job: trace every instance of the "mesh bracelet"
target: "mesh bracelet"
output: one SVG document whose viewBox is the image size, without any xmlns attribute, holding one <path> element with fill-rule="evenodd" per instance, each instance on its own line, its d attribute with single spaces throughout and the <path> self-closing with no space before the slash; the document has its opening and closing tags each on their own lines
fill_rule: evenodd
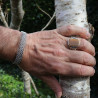
<svg viewBox="0 0 98 98">
<path fill-rule="evenodd" d="M 26 41 L 26 32 L 22 31 L 20 32 L 22 33 L 20 42 L 19 47 L 17 51 L 16 57 L 13 63 L 13 64 L 17 65 L 20 64 L 20 63 L 22 59 L 24 49 Z"/>
</svg>

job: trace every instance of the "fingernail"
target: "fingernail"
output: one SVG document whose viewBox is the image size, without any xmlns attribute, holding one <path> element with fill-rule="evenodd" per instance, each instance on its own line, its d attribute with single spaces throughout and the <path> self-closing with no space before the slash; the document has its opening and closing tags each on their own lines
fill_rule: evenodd
<svg viewBox="0 0 98 98">
<path fill-rule="evenodd" d="M 61 98 L 62 94 L 62 92 L 58 92 L 55 96 L 57 97 L 55 98 Z"/>
<path fill-rule="evenodd" d="M 91 38 L 89 37 L 91 36 L 89 32 L 87 32 L 87 38 Z"/>
<path fill-rule="evenodd" d="M 95 58 L 96 53 L 94 53 L 93 55 Z"/>
</svg>

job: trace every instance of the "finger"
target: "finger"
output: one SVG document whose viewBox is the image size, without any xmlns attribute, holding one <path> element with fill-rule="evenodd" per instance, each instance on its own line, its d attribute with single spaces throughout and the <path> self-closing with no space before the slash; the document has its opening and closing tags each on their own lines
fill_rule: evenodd
<svg viewBox="0 0 98 98">
<path fill-rule="evenodd" d="M 47 84 L 55 93 L 57 97 L 57 98 L 61 98 L 62 94 L 62 89 L 56 78 L 53 76 L 39 76 L 39 78 Z"/>
<path fill-rule="evenodd" d="M 81 50 L 89 53 L 94 56 L 95 56 L 95 49 L 93 45 L 91 43 L 84 39 L 80 38 L 78 38 L 77 41 L 79 41 L 79 47 L 78 45 L 77 50 Z M 65 43 L 65 47 L 69 48 L 68 44 L 69 38 L 67 36 L 65 39 L 66 45 Z M 64 37 L 63 38 L 64 40 Z"/>
<path fill-rule="evenodd" d="M 95 56 L 95 48 L 91 43 L 84 39 L 79 38 L 80 40 L 80 44 L 78 48 L 78 50 L 82 50 L 89 53 L 94 56 Z"/>
<path fill-rule="evenodd" d="M 84 28 L 73 25 L 67 25 L 69 26 L 64 26 L 57 29 L 56 29 L 58 33 L 64 36 L 75 36 L 73 35 L 77 36 L 87 39 L 89 39 L 91 35 L 89 34 L 91 33 L 87 32 L 88 31 Z"/>
<path fill-rule="evenodd" d="M 95 72 L 94 68 L 89 66 L 81 65 L 83 64 L 72 63 L 66 62 L 64 67 L 64 64 L 62 64 L 62 67 L 59 67 L 58 72 L 60 75 L 69 76 L 75 77 L 78 76 L 76 77 L 85 76 L 93 76 Z"/>
<path fill-rule="evenodd" d="M 96 65 L 96 61 L 94 57 L 88 53 L 83 51 L 81 51 L 69 50 L 69 62 L 71 62 L 85 65 L 92 66 L 92 67 Z"/>
</svg>

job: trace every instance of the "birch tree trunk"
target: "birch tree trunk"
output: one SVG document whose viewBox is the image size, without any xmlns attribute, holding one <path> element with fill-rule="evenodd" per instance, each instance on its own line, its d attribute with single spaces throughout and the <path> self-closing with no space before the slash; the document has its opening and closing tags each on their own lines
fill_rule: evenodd
<svg viewBox="0 0 98 98">
<path fill-rule="evenodd" d="M 86 5 L 86 0 L 55 0 L 55 5 L 56 15 L 56 19 L 57 27 L 60 27 L 64 25 L 71 25 L 69 24 L 75 25 L 86 28 L 88 31 L 89 29 L 89 28 L 87 20 Z M 76 78 L 68 77 L 60 76 L 60 83 L 62 87 L 63 90 L 63 94 L 62 98 L 90 98 L 90 78 L 88 77 L 84 77 Z"/>
</svg>

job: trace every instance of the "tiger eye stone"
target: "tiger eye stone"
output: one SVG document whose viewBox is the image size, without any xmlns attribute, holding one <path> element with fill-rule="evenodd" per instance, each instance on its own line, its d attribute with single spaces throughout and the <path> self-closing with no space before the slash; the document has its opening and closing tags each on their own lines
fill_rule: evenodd
<svg viewBox="0 0 98 98">
<path fill-rule="evenodd" d="M 70 38 L 68 42 L 68 46 L 70 49 L 74 49 L 78 48 L 78 47 L 80 43 L 79 44 L 79 39 L 75 37 L 71 38 Z"/>
</svg>

